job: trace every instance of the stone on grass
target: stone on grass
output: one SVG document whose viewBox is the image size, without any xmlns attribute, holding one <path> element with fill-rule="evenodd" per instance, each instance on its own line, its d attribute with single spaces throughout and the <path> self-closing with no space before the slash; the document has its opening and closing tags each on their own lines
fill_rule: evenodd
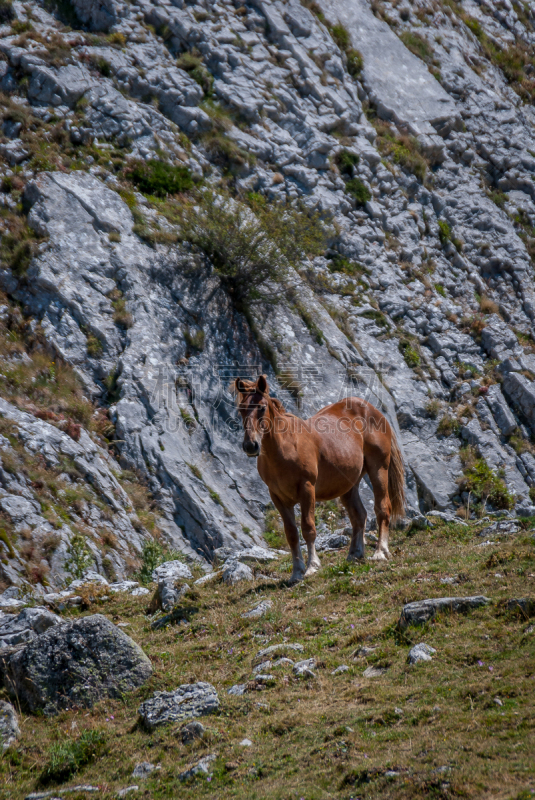
<svg viewBox="0 0 535 800">
<path fill-rule="evenodd" d="M 204 682 L 180 685 L 174 692 L 157 692 L 140 706 L 138 712 L 144 726 L 149 730 L 153 730 L 157 727 L 168 723 L 211 714 L 219 709 L 219 700 L 216 690 L 210 683 Z"/>
<path fill-rule="evenodd" d="M 222 570 L 218 570 L 209 573 L 196 580 L 193 585 L 200 586 L 213 581 L 219 578 L 222 574 Z"/>
<path fill-rule="evenodd" d="M 295 675 L 308 678 L 315 677 L 314 670 L 316 666 L 316 661 L 313 657 L 305 660 L 295 663 L 292 670 Z"/>
<path fill-rule="evenodd" d="M 28 607 L 21 610 L 18 615 L 12 614 L 5 614 L 0 620 L 0 649 L 6 647 L 15 645 L 28 643 L 43 633 L 51 627 L 58 625 L 63 624 L 64 620 L 44 607 Z"/>
<path fill-rule="evenodd" d="M 144 587 L 136 587 L 138 588 L 134 588 L 131 592 L 131 596 L 136 597 L 140 596 L 144 596 L 148 594 L 150 594 L 150 590 Z"/>
<path fill-rule="evenodd" d="M 254 679 L 254 683 L 257 686 L 273 686 L 276 682 L 276 678 L 269 674 L 257 674 Z"/>
<path fill-rule="evenodd" d="M 137 785 L 132 785 L 122 789 L 117 792 L 117 798 L 121 798 L 125 797 L 133 792 L 135 792 L 139 791 L 139 786 Z M 50 799 L 53 800 L 53 798 Z"/>
<path fill-rule="evenodd" d="M 242 614 L 242 618 L 249 619 L 256 619 L 262 617 L 273 605 L 272 601 L 268 599 L 260 602 L 259 604 L 249 611 Z"/>
<path fill-rule="evenodd" d="M 182 727 L 180 731 L 182 743 L 187 744 L 197 739 L 202 739 L 206 729 L 199 721 L 191 721 Z"/>
<path fill-rule="evenodd" d="M 432 660 L 432 655 L 436 653 L 436 649 L 424 643 L 419 643 L 411 648 L 408 655 L 407 662 L 410 664 L 416 664 L 420 662 Z"/>
<path fill-rule="evenodd" d="M 214 549 L 214 556 L 218 558 L 220 562 L 230 560 L 236 560 L 243 563 L 249 562 L 268 563 L 278 559 L 280 555 L 275 551 L 256 545 L 239 550 L 228 547 L 222 547 Z"/>
<path fill-rule="evenodd" d="M 383 675 L 387 672 L 387 668 L 378 667 L 374 666 L 369 666 L 363 673 L 363 677 L 372 678 L 379 677 Z"/>
<path fill-rule="evenodd" d="M 12 743 L 20 736 L 20 729 L 18 724 L 18 720 L 16 712 L 14 708 L 10 703 L 0 700 L 0 747 L 3 751 L 7 750 Z"/>
<path fill-rule="evenodd" d="M 152 675 L 152 667 L 149 659 L 135 642 L 104 616 L 97 614 L 51 627 L 21 650 L 12 654 L 5 665 L 5 683 L 9 692 L 33 712 L 41 710 L 47 715 L 55 714 L 61 710 L 76 707 L 89 707 L 104 697 L 121 698 L 125 693 L 142 685 Z"/>
<path fill-rule="evenodd" d="M 446 612 L 465 613 L 473 609 L 489 604 L 490 600 L 483 596 L 472 596 L 468 597 L 453 597 L 429 599 L 414 602 L 404 605 L 398 625 L 402 629 L 411 624 L 416 625 L 422 624 L 435 617 L 437 612 Z"/>
<path fill-rule="evenodd" d="M 139 779 L 143 779 L 147 777 L 156 770 L 161 770 L 160 766 L 155 765 L 149 762 L 139 762 L 135 767 L 132 773 L 132 777 Z"/>
<path fill-rule="evenodd" d="M 341 674 L 346 672 L 349 670 L 349 666 L 345 665 L 341 665 L 331 672 L 332 676 L 333 675 Z"/>
<path fill-rule="evenodd" d="M 245 747 L 251 747 L 253 743 L 252 742 L 250 739 L 246 738 L 245 738 L 239 742 L 240 746 Z"/>
<path fill-rule="evenodd" d="M 257 653 L 255 660 L 256 661 L 262 660 L 266 656 L 279 651 L 287 649 L 292 650 L 299 652 L 303 652 L 304 648 L 302 644 L 285 642 L 283 643 L 276 644 L 267 647 Z"/>
<path fill-rule="evenodd" d="M 234 685 L 227 690 L 227 694 L 234 696 L 241 696 L 246 693 L 247 689 L 247 683 L 239 684 Z"/>
<path fill-rule="evenodd" d="M 244 581 L 249 581 L 253 580 L 253 572 L 250 567 L 236 560 L 226 561 L 223 567 L 222 576 L 224 582 L 230 585 L 234 585 L 239 582 Z"/>
<path fill-rule="evenodd" d="M 207 777 L 211 775 L 210 766 L 217 757 L 214 753 L 206 756 L 189 769 L 179 774 L 179 780 L 187 780 L 195 777 L 196 776 Z"/>
<path fill-rule="evenodd" d="M 535 616 L 535 599 L 527 598 L 514 598 L 506 601 L 506 606 L 507 610 L 520 612 L 520 614 L 526 618 Z"/>
</svg>

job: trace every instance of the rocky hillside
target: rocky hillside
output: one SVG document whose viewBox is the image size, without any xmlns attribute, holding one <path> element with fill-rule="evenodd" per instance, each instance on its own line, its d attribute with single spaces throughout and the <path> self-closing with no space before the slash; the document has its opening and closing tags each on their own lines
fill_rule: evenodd
<svg viewBox="0 0 535 800">
<path fill-rule="evenodd" d="M 366 0 L 273 1 L 89 0 L 0 3 L 1 213 L 0 433 L 1 580 L 7 585 L 57 588 L 89 567 L 114 582 L 139 568 L 148 541 L 154 562 L 174 550 L 208 570 L 216 548 L 242 549 L 263 543 L 267 492 L 244 454 L 229 388 L 232 377 L 267 373 L 274 394 L 301 416 L 350 393 L 367 397 L 387 414 L 404 448 L 410 518 L 432 509 L 465 517 L 503 511 L 525 517 L 534 514 L 535 352 L 535 254 L 534 47 L 535 3 Z M 363 490 L 373 524 L 371 491 Z"/>
</svg>

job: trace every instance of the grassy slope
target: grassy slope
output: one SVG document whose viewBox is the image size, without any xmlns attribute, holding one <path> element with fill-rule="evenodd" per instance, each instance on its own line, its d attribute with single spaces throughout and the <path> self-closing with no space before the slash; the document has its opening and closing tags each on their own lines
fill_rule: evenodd
<svg viewBox="0 0 535 800">
<path fill-rule="evenodd" d="M 52 742 L 76 739 L 84 729 L 104 730 L 107 752 L 62 785 L 99 784 L 102 798 L 114 797 L 118 789 L 138 782 L 139 798 L 272 798 L 401 798 L 430 797 L 525 798 L 535 786 L 534 747 L 535 633 L 526 632 L 529 622 L 499 608 L 500 599 L 529 596 L 535 575 L 533 532 L 504 537 L 498 546 L 477 547 L 479 525 L 470 529 L 441 525 L 428 532 L 393 534 L 393 562 L 347 566 L 342 552 L 322 555 L 323 569 L 312 580 L 288 587 L 289 558 L 272 568 L 261 568 L 272 577 L 230 588 L 222 584 L 200 586 L 185 599 L 191 624 L 151 632 L 143 598 L 118 597 L 95 603 L 86 613 L 102 612 L 116 622 L 129 622 L 128 631 L 154 662 L 154 676 L 147 685 L 121 702 L 102 702 L 91 710 L 68 711 L 53 719 L 21 716 L 21 740 L 0 762 L 1 797 L 19 798 L 36 788 Z M 149 734 L 136 727 L 136 709 L 155 690 L 168 690 L 199 679 L 214 683 L 221 700 L 220 714 L 202 719 L 209 732 L 206 742 L 183 746 L 175 724 Z M 284 640 L 303 643 L 305 657 L 315 656 L 320 662 L 315 680 L 296 679 L 287 667 L 270 670 L 277 675 L 277 686 L 236 698 L 225 693 L 232 684 L 250 679 L 254 656 L 265 646 Z M 395 629 L 403 602 L 447 595 L 486 594 L 495 602 L 466 616 L 444 616 L 422 629 L 409 629 L 403 637 Z M 177 775 L 207 753 L 218 753 L 213 777 L 182 784 Z M 406 662 L 409 644 L 424 641 L 438 649 L 432 662 L 411 667 Z M 267 596 L 274 606 L 262 620 L 243 620 L 240 614 Z M 144 781 L 131 779 L 132 768 L 141 760 L 161 764 L 161 770 Z M 372 663 L 390 667 L 381 678 L 364 679 L 363 670 Z M 378 647 L 368 660 L 351 656 L 360 644 Z M 441 585 L 440 577 L 461 575 L 461 585 Z M 350 665 L 349 672 L 335 676 L 329 673 L 340 664 Z M 250 749 L 238 745 L 245 736 L 254 742 Z"/>
</svg>

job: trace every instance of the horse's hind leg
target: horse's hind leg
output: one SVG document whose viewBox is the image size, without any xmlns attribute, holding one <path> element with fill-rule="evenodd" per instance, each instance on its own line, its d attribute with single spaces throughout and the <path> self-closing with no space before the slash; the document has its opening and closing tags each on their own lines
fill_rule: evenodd
<svg viewBox="0 0 535 800">
<path fill-rule="evenodd" d="M 275 506 L 281 515 L 284 526 L 286 538 L 291 550 L 293 562 L 293 569 L 290 581 L 295 582 L 300 580 L 305 576 L 306 567 L 302 557 L 299 542 L 299 535 L 295 519 L 294 508 L 285 506 L 277 496 L 270 492 L 271 498 Z"/>
<path fill-rule="evenodd" d="M 364 536 L 367 514 L 359 494 L 358 488 L 361 478 L 346 494 L 342 495 L 340 499 L 348 513 L 352 527 L 352 535 L 347 558 L 348 562 L 365 558 L 365 543 Z"/>
<path fill-rule="evenodd" d="M 378 541 L 374 555 L 371 557 L 375 560 L 384 560 L 391 557 L 388 545 L 389 528 L 391 513 L 391 504 L 388 492 L 388 466 L 383 463 L 379 465 L 374 464 L 367 461 L 366 464 L 368 474 L 373 489 L 375 501 L 375 512 L 377 520 L 378 532 Z"/>
<path fill-rule="evenodd" d="M 304 577 L 308 577 L 317 572 L 321 565 L 315 549 L 316 530 L 315 525 L 315 488 L 312 483 L 308 482 L 302 488 L 300 495 L 300 500 L 302 519 L 302 529 L 303 537 L 307 545 L 308 555 L 308 560 L 306 572 Z"/>
</svg>

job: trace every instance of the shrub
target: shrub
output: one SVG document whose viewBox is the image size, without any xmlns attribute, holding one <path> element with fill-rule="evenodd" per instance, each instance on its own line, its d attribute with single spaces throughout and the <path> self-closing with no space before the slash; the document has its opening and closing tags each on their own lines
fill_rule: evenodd
<svg viewBox="0 0 535 800">
<path fill-rule="evenodd" d="M 363 58 L 361 53 L 357 50 L 353 48 L 349 48 L 346 50 L 347 64 L 347 69 L 349 73 L 353 78 L 357 78 L 362 70 L 363 66 Z"/>
<path fill-rule="evenodd" d="M 423 182 L 427 172 L 428 164 L 422 153 L 421 146 L 415 137 L 394 132 L 390 125 L 380 120 L 376 119 L 372 121 L 378 133 L 377 142 L 378 148 L 382 155 L 392 158 L 393 162 L 399 166 L 415 175 L 419 180 Z"/>
<path fill-rule="evenodd" d="M 197 195 L 195 203 L 185 204 L 181 211 L 181 239 L 194 245 L 208 257 L 235 305 L 240 309 L 259 301 L 276 300 L 281 290 L 272 284 L 284 280 L 289 267 L 299 268 L 304 256 L 324 253 L 328 232 L 317 214 L 298 208 L 285 208 L 276 204 L 268 205 L 262 196 L 253 194 L 248 196 L 249 206 L 209 191 Z"/>
<path fill-rule="evenodd" d="M 197 82 L 208 96 L 211 95 L 214 78 L 204 65 L 202 55 L 195 49 L 189 52 L 185 52 L 180 55 L 177 60 L 177 66 L 187 72 L 193 80 Z"/>
<path fill-rule="evenodd" d="M 352 178 L 346 182 L 346 191 L 354 197 L 358 206 L 362 206 L 371 199 L 371 192 L 361 179 L 357 178 Z"/>
<path fill-rule="evenodd" d="M 430 399 L 425 407 L 426 412 L 431 419 L 436 419 L 440 410 L 440 402 L 436 399 Z"/>
<path fill-rule="evenodd" d="M 88 356 L 95 358 L 97 358 L 101 355 L 103 351 L 103 347 L 102 343 L 99 338 L 92 334 L 88 334 L 86 341 L 86 348 Z"/>
<path fill-rule="evenodd" d="M 443 296 L 441 297 L 446 297 L 446 292 L 443 285 L 438 283 L 435 284 L 435 289 L 439 295 Z"/>
<path fill-rule="evenodd" d="M 341 50 L 345 51 L 349 47 L 350 43 L 350 36 L 348 31 L 342 23 L 338 23 L 330 28 L 331 35 L 338 46 Z"/>
<path fill-rule="evenodd" d="M 451 230 L 449 224 L 444 220 L 438 220 L 439 233 L 438 233 L 441 244 L 444 245 L 451 240 Z"/>
<path fill-rule="evenodd" d="M 401 340 L 399 344 L 399 348 L 407 364 L 410 368 L 414 368 L 419 366 L 421 360 L 420 355 L 410 341 L 406 340 Z"/>
<path fill-rule="evenodd" d="M 184 338 L 189 349 L 200 352 L 204 350 L 205 340 L 205 334 L 203 330 L 198 330 L 193 332 L 187 327 L 184 333 Z"/>
<path fill-rule="evenodd" d="M 106 739 L 103 732 L 96 730 L 85 730 L 77 740 L 67 740 L 53 744 L 49 749 L 49 760 L 42 773 L 40 779 L 41 784 L 58 783 L 68 780 L 84 766 L 90 763 L 103 754 L 105 747 Z"/>
<path fill-rule="evenodd" d="M 455 417 L 449 414 L 445 414 L 441 419 L 437 427 L 437 435 L 448 437 L 453 434 L 458 435 L 460 431 L 461 426 L 459 420 Z"/>
<path fill-rule="evenodd" d="M 508 489 L 502 477 L 488 465 L 484 458 L 478 458 L 474 459 L 469 457 L 465 469 L 462 487 L 465 491 L 471 492 L 477 500 L 486 502 L 488 499 L 496 508 L 503 509 L 511 509 L 515 503 L 515 496 Z"/>
<path fill-rule="evenodd" d="M 530 499 L 534 504 L 535 502 L 535 486 L 531 486 L 529 490 L 529 495 Z"/>
<path fill-rule="evenodd" d="M 484 314 L 499 314 L 499 308 L 498 304 L 484 294 L 480 299 L 480 311 Z"/>
<path fill-rule="evenodd" d="M 88 549 L 85 537 L 79 533 L 75 533 L 72 537 L 69 545 L 67 549 L 68 556 L 65 563 L 65 569 L 76 579 L 81 579 L 84 573 L 93 563 L 93 557 Z"/>
<path fill-rule="evenodd" d="M 160 566 L 165 560 L 164 548 L 158 541 L 151 539 L 145 542 L 142 553 L 142 564 L 138 574 L 139 579 L 141 583 L 146 584 L 152 582 L 152 573 L 156 567 Z"/>
<path fill-rule="evenodd" d="M 338 272 L 355 277 L 361 275 L 364 269 L 361 265 L 346 258 L 341 256 L 336 256 L 329 262 L 329 268 L 331 272 Z"/>
<path fill-rule="evenodd" d="M 0 24 L 5 24 L 11 22 L 15 16 L 11 0 L 0 0 Z"/>
<path fill-rule="evenodd" d="M 175 166 L 156 159 L 152 159 L 148 161 L 139 161 L 127 172 L 127 177 L 144 193 L 162 197 L 187 191 L 193 187 L 193 180 L 190 172 L 186 166 Z"/>
<path fill-rule="evenodd" d="M 383 327 L 387 327 L 388 324 L 386 318 L 383 313 L 375 309 L 369 309 L 360 315 L 364 318 L 373 320 L 378 326 Z"/>
<path fill-rule="evenodd" d="M 351 177 L 353 174 L 353 167 L 358 165 L 360 159 L 358 155 L 346 149 L 342 149 L 336 156 L 336 162 L 342 174 L 346 174 Z"/>
<path fill-rule="evenodd" d="M 433 51 L 428 41 L 423 36 L 418 33 L 413 31 L 406 30 L 401 33 L 400 38 L 401 40 L 410 51 L 418 57 L 425 61 L 432 58 L 433 54 Z"/>
</svg>

